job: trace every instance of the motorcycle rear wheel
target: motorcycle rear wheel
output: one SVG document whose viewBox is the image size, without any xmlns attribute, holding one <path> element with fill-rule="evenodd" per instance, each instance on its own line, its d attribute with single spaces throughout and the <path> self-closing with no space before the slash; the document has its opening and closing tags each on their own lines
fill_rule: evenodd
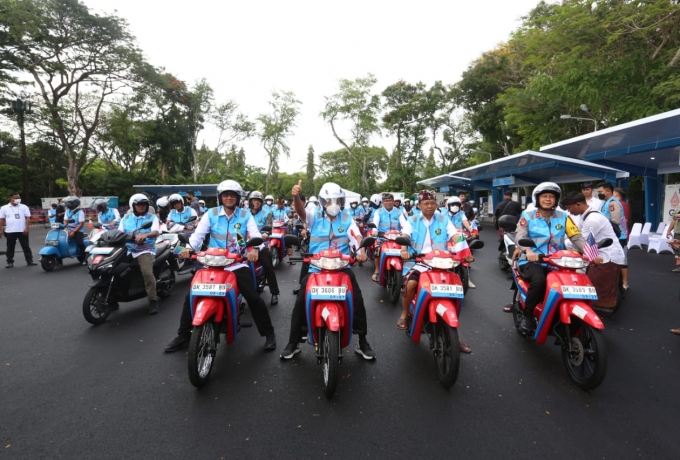
<svg viewBox="0 0 680 460">
<path fill-rule="evenodd" d="M 397 304 L 400 297 L 402 280 L 402 275 L 401 271 L 395 270 L 389 270 L 387 273 L 387 289 L 389 294 L 389 298 L 392 304 Z"/>
<path fill-rule="evenodd" d="M 44 271 L 49 272 L 51 271 L 55 268 L 57 264 L 57 260 L 56 256 L 46 256 L 41 258 L 40 263 L 41 261 L 41 267 L 42 267 Z"/>
<path fill-rule="evenodd" d="M 211 320 L 199 326 L 193 328 L 188 351 L 188 372 L 191 383 L 197 388 L 203 387 L 208 381 L 212 368 L 217 349 L 216 333 L 216 328 Z"/>
<path fill-rule="evenodd" d="M 443 387 L 448 389 L 455 384 L 459 373 L 460 361 L 460 356 L 459 339 L 457 329 L 452 327 L 440 320 L 433 325 L 434 331 L 434 344 L 435 348 L 433 351 L 438 380 Z"/>
<path fill-rule="evenodd" d="M 501 252 L 498 257 L 499 265 L 500 270 L 504 271 L 508 271 L 510 269 L 510 265 L 508 262 L 504 252 Z"/>
<path fill-rule="evenodd" d="M 520 291 L 516 290 L 513 297 L 513 301 L 511 305 L 513 320 L 515 326 L 517 330 L 520 334 L 524 335 L 521 330 L 521 323 L 522 315 L 520 301 Z"/>
<path fill-rule="evenodd" d="M 335 393 L 337 385 L 338 374 L 339 338 L 340 340 L 339 332 L 326 329 L 322 329 L 321 348 L 325 396 L 330 399 Z"/>
<path fill-rule="evenodd" d="M 174 272 L 170 271 L 169 267 L 168 269 L 171 277 L 168 281 L 166 286 L 158 291 L 158 296 L 161 298 L 166 298 L 170 296 L 174 287 L 176 278 Z"/>
<path fill-rule="evenodd" d="M 87 322 L 94 325 L 102 323 L 106 321 L 112 310 L 111 305 L 105 303 L 106 291 L 96 288 L 90 288 L 87 292 L 84 298 L 82 307 L 83 311 L 83 315 Z"/>
<path fill-rule="evenodd" d="M 593 328 L 582 320 L 572 317 L 570 325 L 566 325 L 569 335 L 569 342 L 562 344 L 562 354 L 563 362 L 571 380 L 579 387 L 584 390 L 590 390 L 598 387 L 605 378 L 607 367 L 606 345 L 601 331 Z"/>
</svg>

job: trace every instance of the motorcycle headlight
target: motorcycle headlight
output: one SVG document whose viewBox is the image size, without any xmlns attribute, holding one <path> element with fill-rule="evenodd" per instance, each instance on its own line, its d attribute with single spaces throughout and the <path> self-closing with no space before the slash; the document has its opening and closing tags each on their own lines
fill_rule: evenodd
<svg viewBox="0 0 680 460">
<path fill-rule="evenodd" d="M 198 256 L 197 259 L 201 264 L 208 266 L 214 267 L 218 267 L 227 266 L 234 263 L 235 259 L 228 258 L 222 255 L 209 255 L 207 254 L 202 256 Z"/>
<path fill-rule="evenodd" d="M 589 261 L 584 260 L 580 258 L 570 257 L 563 257 L 552 261 L 557 265 L 566 268 L 571 268 L 576 269 L 585 268 L 589 266 Z"/>
<path fill-rule="evenodd" d="M 427 265 L 439 269 L 449 269 L 457 266 L 460 262 L 451 258 L 446 258 L 434 257 L 430 260 L 424 259 L 423 262 Z"/>
<path fill-rule="evenodd" d="M 111 269 L 113 265 L 113 262 L 98 266 L 96 268 L 97 271 L 105 271 Z"/>
<path fill-rule="evenodd" d="M 386 237 L 385 238 L 389 240 L 394 240 L 400 235 L 396 234 L 388 234 L 384 236 Z"/>
<path fill-rule="evenodd" d="M 322 257 L 317 260 L 313 259 L 309 262 L 315 266 L 322 269 L 333 270 L 339 270 L 344 268 L 349 265 L 349 261 L 338 258 L 332 258 Z"/>
<path fill-rule="evenodd" d="M 60 224 L 58 223 L 53 223 L 52 225 L 51 223 L 51 228 L 54 229 L 58 229 L 60 228 Z"/>
<path fill-rule="evenodd" d="M 59 245 L 59 241 L 57 240 L 49 240 L 47 241 L 46 242 L 46 246 L 57 246 Z"/>
</svg>

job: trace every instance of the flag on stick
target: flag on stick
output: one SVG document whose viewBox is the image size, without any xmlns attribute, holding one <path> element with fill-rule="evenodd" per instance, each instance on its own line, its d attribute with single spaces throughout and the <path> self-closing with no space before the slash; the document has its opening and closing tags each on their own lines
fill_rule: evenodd
<svg viewBox="0 0 680 460">
<path fill-rule="evenodd" d="M 588 237 L 584 246 L 583 251 L 584 255 L 586 255 L 591 262 L 600 255 L 599 250 L 594 238 L 592 232 L 590 232 Z"/>
</svg>

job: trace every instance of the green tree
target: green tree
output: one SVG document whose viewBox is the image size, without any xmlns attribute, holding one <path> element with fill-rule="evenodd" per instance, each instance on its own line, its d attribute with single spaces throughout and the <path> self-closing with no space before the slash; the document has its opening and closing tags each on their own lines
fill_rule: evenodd
<svg viewBox="0 0 680 460">
<path fill-rule="evenodd" d="M 307 155 L 306 170 L 306 175 L 303 181 L 303 191 L 307 198 L 312 197 L 315 193 L 315 185 L 314 181 L 316 173 L 316 167 L 314 161 L 315 161 L 314 154 L 314 150 L 311 144 L 308 149 Z"/>
<path fill-rule="evenodd" d="M 290 91 L 284 91 L 282 92 L 272 91 L 272 99 L 269 103 L 273 112 L 266 114 L 261 114 L 257 119 L 260 124 L 259 136 L 262 145 L 267 155 L 269 162 L 266 174 L 265 187 L 265 194 L 269 194 L 270 181 L 273 175 L 278 169 L 278 159 L 282 153 L 287 159 L 290 154 L 290 150 L 287 141 L 288 136 L 292 135 L 299 109 L 300 101 L 296 99 L 295 94 Z"/>
<path fill-rule="evenodd" d="M 379 95 L 371 93 L 378 80 L 371 74 L 364 78 L 359 78 L 352 80 L 341 79 L 339 92 L 327 98 L 325 108 L 321 115 L 331 127 L 333 135 L 343 147 L 353 162 L 360 166 L 360 183 L 356 184 L 355 190 L 363 194 L 370 193 L 369 164 L 369 157 L 368 148 L 371 136 L 381 133 L 378 117 L 380 110 L 380 100 Z M 349 135 L 341 137 L 336 126 L 337 122 L 344 122 L 349 125 Z"/>
</svg>

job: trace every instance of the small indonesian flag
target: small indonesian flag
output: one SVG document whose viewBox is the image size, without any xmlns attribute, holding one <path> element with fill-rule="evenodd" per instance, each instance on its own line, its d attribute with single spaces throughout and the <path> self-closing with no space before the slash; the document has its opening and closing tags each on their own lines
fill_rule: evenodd
<svg viewBox="0 0 680 460">
<path fill-rule="evenodd" d="M 452 242 L 449 243 L 449 250 L 454 253 L 455 253 L 461 257 L 466 257 L 471 255 L 471 251 L 468 245 L 466 240 L 462 234 L 457 234 L 454 238 Z"/>
</svg>

